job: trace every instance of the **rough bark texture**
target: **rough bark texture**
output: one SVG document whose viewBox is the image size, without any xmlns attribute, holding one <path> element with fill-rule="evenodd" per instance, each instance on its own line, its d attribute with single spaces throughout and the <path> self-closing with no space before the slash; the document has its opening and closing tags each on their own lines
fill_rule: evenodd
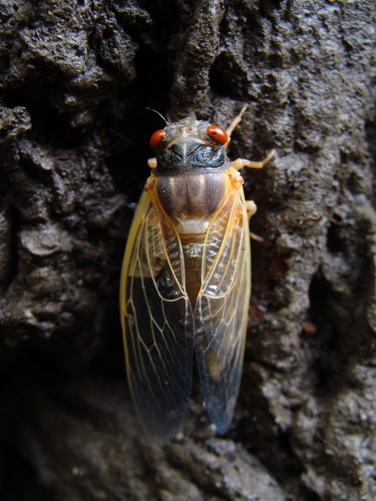
<svg viewBox="0 0 376 501">
<path fill-rule="evenodd" d="M 376 229 L 374 183 L 375 124 L 374 119 L 374 1 L 217 0 L 177 1 L 2 0 L 0 4 L 1 126 L 0 203 L 0 331 L 1 398 L 0 499 L 5 500 L 241 500 L 371 500 L 376 498 L 376 350 Z M 246 172 L 246 194 L 259 205 L 251 227 L 265 242 L 253 242 L 253 292 L 244 373 L 237 413 L 228 436 L 218 437 L 207 422 L 197 390 L 181 436 L 163 448 L 150 443 L 138 428 L 125 384 L 117 303 L 118 278 L 134 202 L 138 200 L 147 175 L 148 137 L 161 126 L 160 119 L 144 109 L 147 105 L 176 118 L 192 113 L 226 126 L 245 103 L 250 105 L 232 140 L 232 157 L 260 159 L 273 147 L 278 155 L 262 172 Z"/>
</svg>

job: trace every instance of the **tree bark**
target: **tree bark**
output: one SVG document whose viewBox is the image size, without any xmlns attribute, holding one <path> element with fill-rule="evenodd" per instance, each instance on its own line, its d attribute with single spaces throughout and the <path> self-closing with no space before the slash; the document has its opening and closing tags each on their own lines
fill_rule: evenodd
<svg viewBox="0 0 376 501">
<path fill-rule="evenodd" d="M 0 499 L 74 501 L 88 500 L 368 500 L 375 499 L 376 425 L 376 228 L 374 182 L 375 125 L 374 58 L 375 2 L 318 1 L 186 0 L 114 2 L 78 0 L 0 1 L 0 53 L 1 75 L 0 126 L 0 364 L 1 370 Z M 250 227 L 263 241 L 252 241 L 253 290 L 243 378 L 237 410 L 230 433 L 220 438 L 209 424 L 196 386 L 188 416 L 180 435 L 164 448 L 150 442 L 139 428 L 125 383 L 117 299 L 121 260 L 134 208 L 148 173 L 148 137 L 164 124 L 145 107 L 151 107 L 175 119 L 192 114 L 226 127 L 245 103 L 249 106 L 233 137 L 230 156 L 260 160 L 274 147 L 277 155 L 262 171 L 244 173 L 246 195 L 259 205 Z"/>
</svg>

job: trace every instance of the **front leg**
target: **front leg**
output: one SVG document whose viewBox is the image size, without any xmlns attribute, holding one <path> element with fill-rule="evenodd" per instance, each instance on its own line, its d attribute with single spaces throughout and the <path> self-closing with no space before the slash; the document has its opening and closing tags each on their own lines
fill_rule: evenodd
<svg viewBox="0 0 376 501">
<path fill-rule="evenodd" d="M 266 159 L 265 157 L 262 161 L 255 162 L 257 161 L 252 161 L 240 158 L 237 159 L 232 162 L 232 167 L 237 170 L 240 170 L 245 167 L 252 168 L 257 168 L 257 169 L 261 168 L 266 164 L 273 158 L 275 154 L 275 150 L 273 150 L 267 155 Z"/>
<path fill-rule="evenodd" d="M 157 166 L 157 160 L 154 156 L 153 158 L 148 159 L 147 164 L 148 162 L 148 166 L 152 169 L 156 168 Z"/>
</svg>

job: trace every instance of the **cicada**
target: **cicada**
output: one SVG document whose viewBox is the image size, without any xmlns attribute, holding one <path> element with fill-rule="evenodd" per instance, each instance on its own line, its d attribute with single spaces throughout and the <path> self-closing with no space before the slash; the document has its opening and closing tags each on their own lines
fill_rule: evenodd
<svg viewBox="0 0 376 501">
<path fill-rule="evenodd" d="M 231 162 L 226 154 L 232 132 L 241 120 L 245 107 L 226 129 L 198 119 L 188 118 L 172 123 L 152 135 L 150 143 L 157 157 L 148 161 L 151 171 L 136 211 L 127 242 L 121 275 L 120 307 L 125 349 L 128 382 L 139 417 L 147 433 L 162 444 L 177 433 L 186 412 L 191 392 L 194 356 L 196 360 L 206 410 L 221 435 L 229 429 L 237 398 L 242 369 L 250 294 L 250 256 L 249 217 L 256 212 L 255 203 L 245 200 L 242 177 L 238 171 L 244 167 L 261 168 L 271 159 L 273 151 L 261 163 L 238 159 Z"/>
</svg>

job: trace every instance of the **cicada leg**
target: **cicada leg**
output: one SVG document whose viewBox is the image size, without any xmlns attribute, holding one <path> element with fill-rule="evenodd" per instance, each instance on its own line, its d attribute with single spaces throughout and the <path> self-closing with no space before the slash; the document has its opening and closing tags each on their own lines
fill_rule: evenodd
<svg viewBox="0 0 376 501">
<path fill-rule="evenodd" d="M 232 133 L 237 126 L 241 121 L 244 113 L 247 108 L 247 105 L 245 105 L 241 110 L 238 115 L 234 118 L 230 125 L 226 130 L 230 140 L 230 138 Z M 228 141 L 225 146 L 230 142 Z"/>
<path fill-rule="evenodd" d="M 232 162 L 232 167 L 237 170 L 240 170 L 245 167 L 250 168 L 256 168 L 258 169 L 263 167 L 273 158 L 275 154 L 275 150 L 273 150 L 261 161 L 252 161 L 245 159 L 239 158 Z"/>
<path fill-rule="evenodd" d="M 148 166 L 152 169 L 157 167 L 157 160 L 154 156 L 153 158 L 148 159 L 147 164 L 148 162 Z"/>
<path fill-rule="evenodd" d="M 236 172 L 245 167 L 250 168 L 261 168 L 271 160 L 275 154 L 275 150 L 273 150 L 261 161 L 252 161 L 245 159 L 239 158 L 232 162 L 231 165 L 234 170 L 232 175 L 232 179 L 234 183 L 238 183 L 240 186 L 244 182 L 241 176 Z M 245 201 L 245 205 L 249 220 L 256 212 L 257 210 L 256 204 L 252 201 Z"/>
<path fill-rule="evenodd" d="M 247 213 L 249 221 L 251 217 L 256 213 L 257 209 L 257 207 L 254 201 L 248 200 L 245 201 L 245 206 Z"/>
<path fill-rule="evenodd" d="M 238 171 L 245 167 L 252 168 L 257 168 L 257 169 L 261 168 L 271 160 L 275 154 L 275 150 L 273 150 L 261 161 L 257 162 L 239 158 L 232 162 L 232 167 L 237 171 Z M 250 200 L 245 200 L 245 206 L 249 220 L 256 213 L 257 209 L 256 203 Z M 250 231 L 250 237 L 256 241 L 263 242 L 263 238 L 257 235 Z"/>
<path fill-rule="evenodd" d="M 256 213 L 257 209 L 255 202 L 250 200 L 246 200 L 245 203 L 245 207 L 247 212 L 248 220 Z M 264 240 L 262 237 L 250 231 L 249 234 L 251 239 L 255 240 L 262 243 Z"/>
</svg>

